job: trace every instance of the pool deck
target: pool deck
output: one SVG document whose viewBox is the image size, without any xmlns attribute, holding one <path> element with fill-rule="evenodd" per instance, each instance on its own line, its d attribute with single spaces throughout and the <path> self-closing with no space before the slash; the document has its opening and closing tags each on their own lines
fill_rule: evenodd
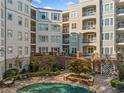
<svg viewBox="0 0 124 93">
<path fill-rule="evenodd" d="M 74 84 L 74 83 L 70 81 L 66 81 L 63 79 L 65 75 L 66 77 L 67 73 L 63 73 L 65 72 L 61 73 L 60 75 L 56 76 L 48 77 L 50 76 L 46 76 L 42 77 L 44 76 L 40 77 L 34 77 L 30 79 L 19 80 L 15 81 L 15 83 L 10 87 L 4 88 L 0 88 L 0 93 L 16 93 L 16 90 L 28 85 L 30 85 L 36 83 L 41 83 L 45 82 L 45 83 L 49 82 L 47 83 L 59 83 L 70 84 Z M 112 88 L 110 87 L 109 83 L 109 79 L 106 79 L 102 77 L 98 76 L 96 76 L 95 81 L 95 82 L 94 86 L 90 87 L 90 89 L 95 90 L 96 90 L 96 93 L 114 93 Z M 84 88 L 88 88 L 88 87 L 82 84 L 82 85 L 77 83 L 77 85 L 80 85 L 86 87 Z"/>
</svg>

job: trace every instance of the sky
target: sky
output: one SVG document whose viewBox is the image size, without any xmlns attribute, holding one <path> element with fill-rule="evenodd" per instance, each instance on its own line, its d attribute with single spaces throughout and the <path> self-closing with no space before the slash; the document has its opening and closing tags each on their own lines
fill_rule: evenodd
<svg viewBox="0 0 124 93">
<path fill-rule="evenodd" d="M 32 5 L 38 8 L 43 8 L 54 9 L 63 10 L 67 10 L 67 6 L 71 4 L 78 3 L 78 0 L 32 0 Z"/>
</svg>

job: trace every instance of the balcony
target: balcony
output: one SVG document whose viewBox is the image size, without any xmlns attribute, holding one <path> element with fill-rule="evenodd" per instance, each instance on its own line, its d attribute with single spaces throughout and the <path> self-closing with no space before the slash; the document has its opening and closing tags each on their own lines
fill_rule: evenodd
<svg viewBox="0 0 124 93">
<path fill-rule="evenodd" d="M 119 9 L 117 11 L 117 16 L 124 16 L 124 7 Z"/>
<path fill-rule="evenodd" d="M 86 25 L 88 26 L 83 26 L 83 30 L 87 30 L 96 29 L 96 25 Z"/>
<path fill-rule="evenodd" d="M 63 17 L 63 22 L 65 22 L 69 21 L 69 17 Z"/>
<path fill-rule="evenodd" d="M 63 28 L 63 34 L 69 34 L 69 28 Z"/>
<path fill-rule="evenodd" d="M 90 53 L 86 52 L 82 54 L 84 55 L 83 56 L 87 57 L 91 57 L 93 53 Z"/>
<path fill-rule="evenodd" d="M 85 27 L 84 25 L 82 29 L 84 33 L 87 32 L 96 32 L 96 25 L 86 25 Z"/>
<path fill-rule="evenodd" d="M 31 38 L 31 44 L 36 44 L 36 42 L 35 38 Z"/>
<path fill-rule="evenodd" d="M 124 21 L 120 21 L 122 22 L 118 22 L 117 26 L 117 30 L 122 30 L 123 32 L 124 28 Z"/>
<path fill-rule="evenodd" d="M 124 45 L 124 38 L 119 38 L 116 40 L 117 44 L 122 45 L 120 44 Z"/>
<path fill-rule="evenodd" d="M 96 14 L 96 11 L 92 11 L 90 12 L 85 12 L 84 11 L 83 16 L 92 16 Z"/>
<path fill-rule="evenodd" d="M 31 15 L 31 18 L 35 20 L 36 20 L 36 15 Z"/>
<path fill-rule="evenodd" d="M 36 26 L 31 26 L 31 31 L 36 32 Z"/>
<path fill-rule="evenodd" d="M 93 45 L 94 47 L 96 44 L 96 39 L 84 39 L 82 40 L 83 46 Z"/>
<path fill-rule="evenodd" d="M 63 44 L 69 44 L 69 40 L 63 40 Z"/>
</svg>

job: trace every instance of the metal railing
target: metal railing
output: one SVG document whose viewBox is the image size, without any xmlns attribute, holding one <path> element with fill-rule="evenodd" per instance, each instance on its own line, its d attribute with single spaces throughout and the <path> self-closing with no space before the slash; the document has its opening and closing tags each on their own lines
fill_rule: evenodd
<svg viewBox="0 0 124 93">
<path fill-rule="evenodd" d="M 88 39 L 84 39 L 83 38 L 82 43 L 95 43 L 96 41 L 96 39 L 91 39 L 93 40 Z"/>
<path fill-rule="evenodd" d="M 83 26 L 83 30 L 95 29 L 96 29 L 96 25 L 90 25 L 86 26 Z"/>
<path fill-rule="evenodd" d="M 124 43 L 124 38 L 120 38 L 115 41 L 118 43 Z"/>
<path fill-rule="evenodd" d="M 36 31 L 36 26 L 31 26 L 31 31 Z"/>
<path fill-rule="evenodd" d="M 91 11 L 93 12 L 83 12 L 83 16 L 92 16 L 96 14 L 96 11 Z"/>
</svg>

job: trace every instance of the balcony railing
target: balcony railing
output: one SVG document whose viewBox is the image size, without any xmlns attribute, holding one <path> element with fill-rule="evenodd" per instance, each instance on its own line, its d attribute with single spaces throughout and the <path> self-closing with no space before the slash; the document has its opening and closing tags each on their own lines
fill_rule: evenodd
<svg viewBox="0 0 124 93">
<path fill-rule="evenodd" d="M 69 40 L 63 40 L 63 44 L 69 44 Z"/>
<path fill-rule="evenodd" d="M 124 43 L 124 38 L 120 38 L 116 40 L 118 44 L 119 43 Z"/>
<path fill-rule="evenodd" d="M 83 30 L 95 29 L 96 29 L 96 25 L 90 25 L 86 26 L 83 26 Z"/>
<path fill-rule="evenodd" d="M 89 53 L 85 52 L 84 54 L 83 52 L 83 56 L 92 56 L 93 53 Z"/>
<path fill-rule="evenodd" d="M 34 32 L 36 31 L 36 26 L 31 26 L 31 31 L 35 31 Z"/>
<path fill-rule="evenodd" d="M 83 38 L 82 43 L 95 43 L 96 41 L 96 39 L 91 39 L 93 40 L 88 39 L 84 39 Z"/>
<path fill-rule="evenodd" d="M 35 20 L 36 20 L 36 15 L 31 15 L 31 18 Z"/>
<path fill-rule="evenodd" d="M 96 14 L 96 11 L 91 11 L 93 12 L 83 12 L 83 16 L 92 16 Z"/>
<path fill-rule="evenodd" d="M 33 44 L 37 43 L 36 42 L 36 41 L 33 37 L 31 40 L 32 45 Z"/>
<path fill-rule="evenodd" d="M 63 31 L 63 33 L 69 33 L 69 28 L 64 28 Z"/>
<path fill-rule="evenodd" d="M 120 9 L 118 9 L 117 12 L 117 14 L 123 14 L 124 12 L 124 8 Z"/>
<path fill-rule="evenodd" d="M 63 22 L 69 21 L 69 17 L 64 17 L 63 20 Z"/>
</svg>

